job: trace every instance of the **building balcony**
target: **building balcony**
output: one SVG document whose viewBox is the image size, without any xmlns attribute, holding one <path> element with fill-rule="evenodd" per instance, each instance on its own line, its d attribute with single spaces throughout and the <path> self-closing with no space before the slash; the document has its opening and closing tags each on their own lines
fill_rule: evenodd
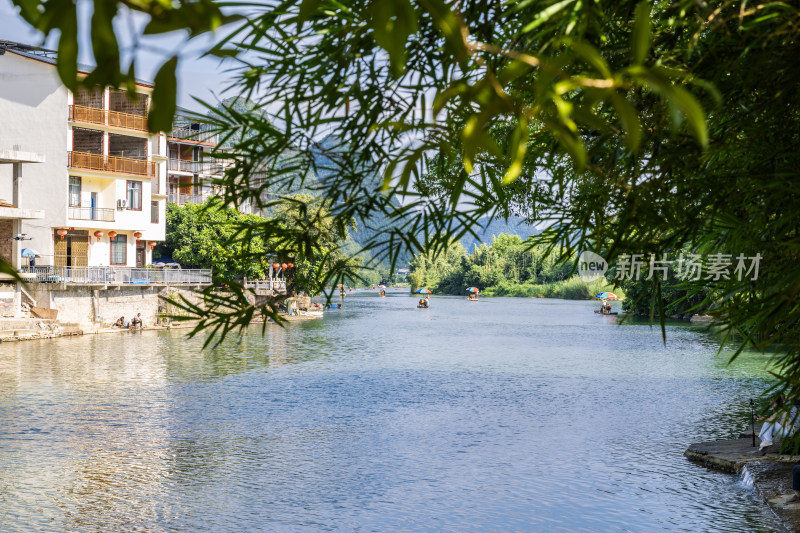
<svg viewBox="0 0 800 533">
<path fill-rule="evenodd" d="M 75 220 L 114 222 L 115 220 L 115 210 L 107 208 L 87 207 L 79 207 L 69 206 L 68 218 Z"/>
<path fill-rule="evenodd" d="M 178 204 L 176 205 L 195 204 L 203 204 L 207 200 L 214 195 L 207 193 L 192 194 L 170 193 L 168 196 L 168 202 Z"/>
<path fill-rule="evenodd" d="M 175 158 L 170 158 L 168 161 L 168 171 L 174 171 L 185 172 L 194 174 L 213 175 L 220 175 L 225 171 L 222 162 L 216 161 L 192 161 Z"/>
<path fill-rule="evenodd" d="M 32 275 L 31 281 L 37 283 L 64 283 L 90 285 L 120 285 L 125 284 L 148 285 L 173 285 L 186 284 L 191 285 L 208 284 L 212 283 L 212 269 L 170 269 L 99 266 L 92 267 L 28 266 L 21 268 L 21 271 Z"/>
<path fill-rule="evenodd" d="M 174 127 L 169 134 L 170 139 L 192 141 L 212 144 L 217 145 L 220 138 L 218 134 L 205 131 L 202 131 L 184 127 Z"/>
<path fill-rule="evenodd" d="M 68 166 L 71 168 L 82 169 L 95 171 L 153 177 L 157 176 L 155 163 L 139 159 L 111 156 L 82 152 L 69 151 L 68 154 Z"/>
<path fill-rule="evenodd" d="M 122 112 L 77 105 L 69 105 L 69 119 L 70 121 L 109 126 L 146 132 L 148 131 L 147 120 L 145 116 L 136 115 Z"/>
</svg>

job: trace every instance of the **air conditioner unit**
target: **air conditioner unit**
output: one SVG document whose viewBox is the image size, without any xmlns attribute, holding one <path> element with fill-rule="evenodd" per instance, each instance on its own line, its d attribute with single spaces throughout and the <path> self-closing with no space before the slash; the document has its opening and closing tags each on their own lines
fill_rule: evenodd
<svg viewBox="0 0 800 533">
<path fill-rule="evenodd" d="M 127 200 L 125 199 L 118 199 L 117 202 L 117 208 L 119 209 L 123 209 L 127 208 Z"/>
</svg>

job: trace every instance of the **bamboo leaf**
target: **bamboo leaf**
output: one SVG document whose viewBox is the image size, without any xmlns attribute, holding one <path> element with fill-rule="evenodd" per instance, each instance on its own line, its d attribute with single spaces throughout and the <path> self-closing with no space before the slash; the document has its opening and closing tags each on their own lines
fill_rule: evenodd
<svg viewBox="0 0 800 533">
<path fill-rule="evenodd" d="M 562 0 L 554 4 L 538 13 L 536 17 L 522 29 L 522 33 L 527 33 L 535 29 L 549 21 L 555 14 L 564 9 L 575 2 L 577 0 Z"/>
<path fill-rule="evenodd" d="M 521 174 L 528 144 L 529 132 L 527 120 L 521 117 L 513 133 L 509 151 L 512 156 L 512 161 L 505 173 L 502 182 L 503 186 L 509 184 L 515 181 Z"/>
<path fill-rule="evenodd" d="M 176 71 L 178 63 L 178 57 L 174 56 L 162 65 L 155 77 L 152 98 L 152 105 L 148 117 L 148 125 L 150 132 L 154 133 L 162 131 L 170 131 L 176 109 L 177 87 Z"/>
<path fill-rule="evenodd" d="M 78 31 L 76 9 L 75 5 L 72 5 L 62 12 L 61 27 L 61 34 L 58 45 L 58 54 L 57 71 L 61 80 L 69 90 L 75 91 L 77 87 L 78 35 Z"/>
<path fill-rule="evenodd" d="M 612 93 L 611 97 L 611 101 L 619 115 L 622 126 L 626 133 L 624 140 L 626 147 L 632 152 L 636 152 L 640 144 L 642 131 L 638 115 L 635 108 L 624 97 L 617 93 Z"/>
<path fill-rule="evenodd" d="M 631 39 L 631 57 L 633 64 L 640 65 L 644 63 L 650 48 L 651 42 L 651 26 L 650 15 L 651 3 L 646 0 L 639 3 L 635 10 L 635 15 L 634 26 Z"/>
<path fill-rule="evenodd" d="M 708 147 L 708 134 L 705 113 L 697 99 L 688 91 L 682 87 L 676 85 L 671 87 L 670 96 L 671 100 L 680 108 L 686 118 L 695 137 L 699 144 L 704 147 Z"/>
</svg>

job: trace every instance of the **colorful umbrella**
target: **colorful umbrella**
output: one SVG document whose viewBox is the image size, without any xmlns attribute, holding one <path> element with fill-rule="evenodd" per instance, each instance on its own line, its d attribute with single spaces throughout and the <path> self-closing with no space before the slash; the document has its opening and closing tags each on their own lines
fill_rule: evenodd
<svg viewBox="0 0 800 533">
<path fill-rule="evenodd" d="M 416 291 L 415 292 L 415 293 L 420 294 L 431 294 L 431 291 L 425 288 L 421 288 Z"/>
<path fill-rule="evenodd" d="M 469 287 L 465 290 L 468 292 L 477 293 L 479 292 L 479 289 L 476 287 Z"/>
<path fill-rule="evenodd" d="M 597 293 L 596 298 L 603 299 L 617 299 L 618 297 L 614 293 L 608 292 L 602 292 L 598 294 Z"/>
<path fill-rule="evenodd" d="M 24 248 L 21 252 L 21 256 L 24 257 L 40 257 L 41 254 L 37 251 L 28 248 Z"/>
<path fill-rule="evenodd" d="M 385 289 L 386 287 L 386 286 L 382 284 L 383 285 L 379 285 L 380 290 L 381 289 Z"/>
</svg>

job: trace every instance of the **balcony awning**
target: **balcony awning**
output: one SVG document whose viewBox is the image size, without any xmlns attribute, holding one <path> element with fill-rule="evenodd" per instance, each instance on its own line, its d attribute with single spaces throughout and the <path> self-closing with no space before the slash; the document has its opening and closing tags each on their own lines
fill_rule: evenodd
<svg viewBox="0 0 800 533">
<path fill-rule="evenodd" d="M 40 209 L 25 209 L 13 207 L 0 207 L 0 219 L 43 219 L 45 216 L 45 211 Z"/>
<path fill-rule="evenodd" d="M 16 150 L 0 149 L 0 164 L 29 163 L 44 163 L 45 159 L 44 155 L 32 152 Z"/>
</svg>

